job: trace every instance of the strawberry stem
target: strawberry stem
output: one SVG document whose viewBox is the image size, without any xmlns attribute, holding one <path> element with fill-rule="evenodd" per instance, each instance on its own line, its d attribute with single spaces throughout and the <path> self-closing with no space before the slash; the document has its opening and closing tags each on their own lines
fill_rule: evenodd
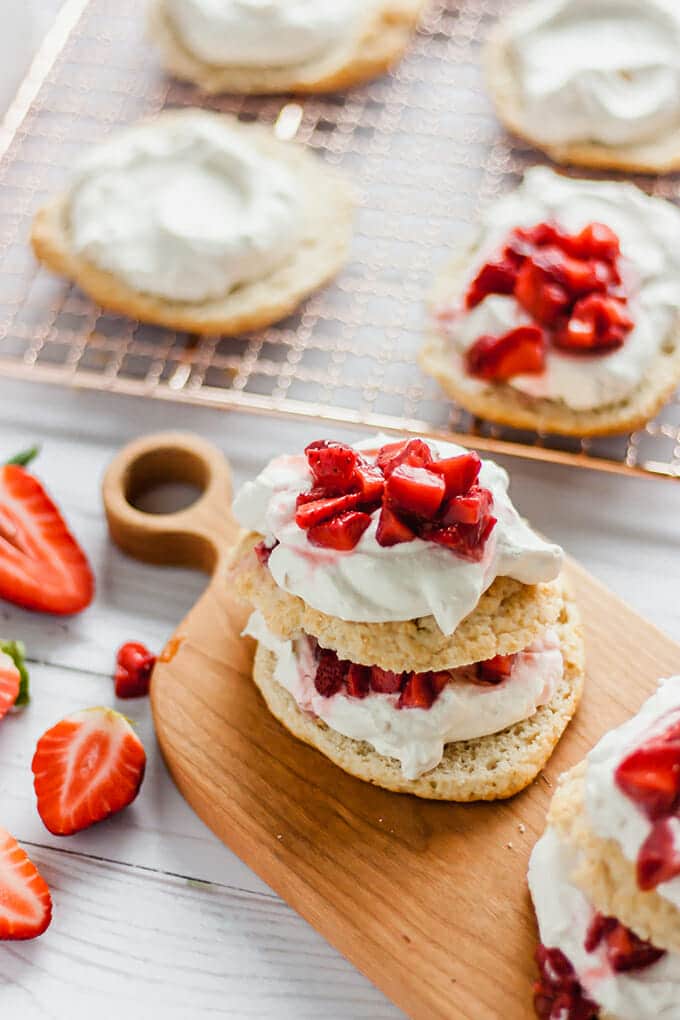
<svg viewBox="0 0 680 1020">
<path fill-rule="evenodd" d="M 25 450 L 20 452 L 5 462 L 8 465 L 14 465 L 24 467 L 26 467 L 39 455 L 41 447 L 39 445 L 35 445 Z"/>
<path fill-rule="evenodd" d="M 15 705 L 17 707 L 21 707 L 26 705 L 30 702 L 29 685 L 29 675 L 25 663 L 25 647 L 23 642 L 17 641 L 0 640 L 0 651 L 8 655 L 13 661 L 20 675 L 20 686 Z"/>
</svg>

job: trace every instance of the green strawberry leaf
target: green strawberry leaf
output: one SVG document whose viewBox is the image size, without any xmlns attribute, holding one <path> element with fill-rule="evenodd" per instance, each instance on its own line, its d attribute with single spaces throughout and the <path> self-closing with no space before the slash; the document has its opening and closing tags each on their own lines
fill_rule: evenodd
<svg viewBox="0 0 680 1020">
<path fill-rule="evenodd" d="M 23 467 L 27 467 L 38 455 L 41 449 L 39 445 L 35 445 L 25 450 L 20 452 L 5 462 L 8 465 L 15 465 Z"/>
<path fill-rule="evenodd" d="M 25 663 L 25 647 L 23 642 L 0 640 L 0 651 L 6 653 L 14 662 L 20 674 L 20 687 L 15 706 L 19 707 L 27 705 L 30 701 L 29 686 L 29 675 Z"/>
</svg>

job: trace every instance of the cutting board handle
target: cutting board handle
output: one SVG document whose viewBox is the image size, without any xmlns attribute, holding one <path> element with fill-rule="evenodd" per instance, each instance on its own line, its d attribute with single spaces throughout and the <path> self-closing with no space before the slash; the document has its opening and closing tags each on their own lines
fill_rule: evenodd
<svg viewBox="0 0 680 1020">
<path fill-rule="evenodd" d="M 226 557 L 238 534 L 239 528 L 231 512 L 232 484 L 230 467 L 223 455 L 213 444 L 191 433 L 164 432 L 143 437 L 129 444 L 118 453 L 107 470 L 103 484 L 103 498 L 111 536 L 119 547 L 134 558 L 156 564 L 194 567 L 212 574 Z M 181 510 L 164 514 L 151 513 L 138 509 L 135 503 L 142 494 L 158 486 L 170 483 L 183 483 L 197 487 L 201 494 L 193 504 Z"/>
</svg>

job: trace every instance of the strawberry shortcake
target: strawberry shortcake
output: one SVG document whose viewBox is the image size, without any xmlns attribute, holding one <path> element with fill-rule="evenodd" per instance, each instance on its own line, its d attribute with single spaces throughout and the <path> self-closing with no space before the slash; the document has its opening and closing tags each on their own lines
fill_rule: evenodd
<svg viewBox="0 0 680 1020">
<path fill-rule="evenodd" d="M 562 777 L 549 811 L 547 829 L 533 851 L 529 869 L 529 883 L 539 924 L 541 943 L 536 955 L 541 975 L 535 987 L 535 1009 L 541 1020 L 651 1020 L 680 1017 L 680 676 L 666 679 L 633 719 L 606 735 L 584 761 Z"/>
<path fill-rule="evenodd" d="M 471 241 L 440 274 L 433 297 L 431 329 L 420 358 L 423 369 L 436 377 L 456 401 L 473 414 L 514 427 L 583 436 L 624 432 L 641 426 L 658 412 L 680 382 L 680 211 L 667 201 L 650 197 L 632 184 L 567 178 L 541 167 L 529 170 L 519 188 L 497 200 L 486 210 Z"/>
<path fill-rule="evenodd" d="M 466 801 L 507 797 L 528 785 L 543 766 L 576 709 L 583 685 L 582 644 L 574 605 L 562 582 L 562 550 L 539 537 L 519 516 L 508 496 L 508 475 L 499 466 L 453 444 L 415 438 L 392 442 L 381 436 L 352 446 L 327 440 L 314 441 L 301 454 L 276 458 L 237 495 L 233 510 L 245 530 L 233 557 L 232 574 L 237 593 L 255 608 L 246 631 L 258 641 L 253 676 L 273 714 L 295 735 L 318 749 L 347 772 L 388 789 L 434 799 Z"/>
</svg>

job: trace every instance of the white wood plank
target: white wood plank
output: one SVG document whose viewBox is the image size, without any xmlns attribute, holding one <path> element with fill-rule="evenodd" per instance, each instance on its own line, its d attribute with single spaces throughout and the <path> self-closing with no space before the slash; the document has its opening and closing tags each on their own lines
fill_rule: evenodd
<svg viewBox="0 0 680 1020">
<path fill-rule="evenodd" d="M 3 1015 L 32 1020 L 96 1017 L 100 1020 L 151 1020 L 157 1018 L 200 1020 L 210 1017 L 293 1020 L 396 1020 L 402 1015 L 373 986 L 335 952 L 307 924 L 273 896 L 238 893 L 220 886 L 191 883 L 127 866 L 107 865 L 72 855 L 26 846 L 51 888 L 54 902 L 54 920 L 46 935 L 33 942 L 0 945 L 0 998 Z"/>
</svg>

